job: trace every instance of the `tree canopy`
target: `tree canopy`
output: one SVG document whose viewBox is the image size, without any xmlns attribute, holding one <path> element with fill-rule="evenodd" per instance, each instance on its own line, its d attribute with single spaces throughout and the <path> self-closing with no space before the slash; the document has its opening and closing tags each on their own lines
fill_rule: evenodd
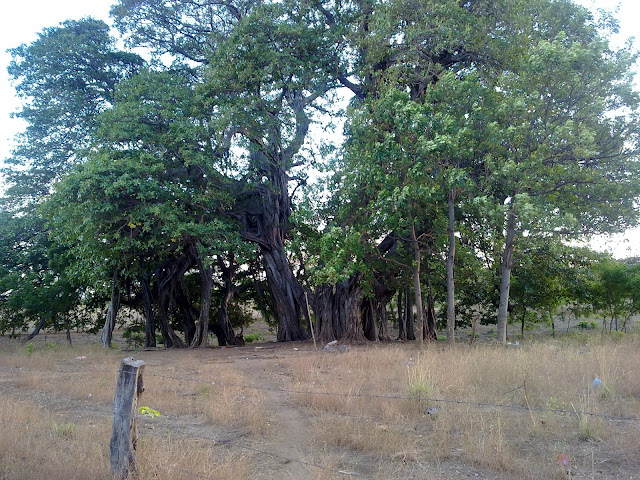
<svg viewBox="0 0 640 480">
<path fill-rule="evenodd" d="M 119 0 L 110 13 L 127 49 L 119 50 L 105 23 L 93 19 L 71 20 L 44 30 L 35 42 L 12 49 L 9 70 L 24 106 L 16 115 L 28 123 L 4 172 L 8 185 L 0 215 L 0 330 L 24 329 L 32 322 L 56 328 L 87 322 L 86 308 L 107 308 L 101 340 L 107 346 L 123 304 L 145 316 L 145 345 L 155 345 L 155 330 L 159 327 L 165 346 L 206 345 L 209 328 L 222 344 L 242 342 L 233 329 L 250 319 L 233 319 L 234 304 L 264 313 L 282 341 L 303 340 L 313 333 L 322 340 L 390 340 L 389 316 L 397 322 L 400 339 L 435 339 L 443 324 L 452 343 L 457 323 L 496 322 L 499 342 L 506 342 L 508 320 L 537 321 L 561 305 L 590 304 L 623 322 L 637 305 L 631 291 L 635 272 L 619 273 L 605 261 L 589 278 L 600 285 L 588 299 L 563 285 L 594 263 L 567 242 L 594 234 L 620 231 L 638 222 L 640 97 L 633 87 L 634 51 L 628 46 L 615 50 L 607 39 L 616 22 L 602 21 L 569 0 L 477 1 L 438 0 L 230 2 Z M 609 295 L 611 279 L 620 277 L 618 296 Z M 345 123 L 342 135 L 331 127 Z"/>
</svg>

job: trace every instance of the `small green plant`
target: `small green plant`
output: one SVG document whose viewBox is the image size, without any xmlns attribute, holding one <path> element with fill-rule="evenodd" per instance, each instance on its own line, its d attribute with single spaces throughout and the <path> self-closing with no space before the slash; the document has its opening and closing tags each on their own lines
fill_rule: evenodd
<svg viewBox="0 0 640 480">
<path fill-rule="evenodd" d="M 257 333 L 252 333 L 244 334 L 244 339 L 246 344 L 250 344 L 255 342 L 259 342 L 264 340 L 264 336 L 259 333 L 255 332 Z"/>
<path fill-rule="evenodd" d="M 125 328 L 123 332 L 123 336 L 127 341 L 127 345 L 136 349 L 144 345 L 144 341 L 145 337 L 144 332 L 144 325 L 138 324 L 134 324 Z"/>
<path fill-rule="evenodd" d="M 158 417 L 162 416 L 158 411 L 151 408 L 147 406 L 142 406 L 138 408 L 140 415 L 147 415 L 153 418 L 154 417 Z"/>
<path fill-rule="evenodd" d="M 32 354 L 34 350 L 34 346 L 33 343 L 29 343 L 25 348 L 27 354 L 30 355 Z"/>
</svg>

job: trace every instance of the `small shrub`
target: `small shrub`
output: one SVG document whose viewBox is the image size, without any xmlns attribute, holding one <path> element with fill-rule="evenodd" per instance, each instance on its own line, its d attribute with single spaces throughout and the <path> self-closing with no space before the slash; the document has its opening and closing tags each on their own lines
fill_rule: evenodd
<svg viewBox="0 0 640 480">
<path fill-rule="evenodd" d="M 598 324 L 594 321 L 589 321 L 583 320 L 579 322 L 577 326 L 581 329 L 586 330 L 593 330 L 598 328 Z"/>
<path fill-rule="evenodd" d="M 125 328 L 123 332 L 123 336 L 127 341 L 127 345 L 130 347 L 137 348 L 143 346 L 145 337 L 144 330 L 144 325 L 139 324 L 135 324 L 129 326 Z"/>
<path fill-rule="evenodd" d="M 259 333 L 255 332 L 257 333 L 252 333 L 244 334 L 244 340 L 246 344 L 250 344 L 256 342 L 264 341 L 264 336 Z"/>
</svg>

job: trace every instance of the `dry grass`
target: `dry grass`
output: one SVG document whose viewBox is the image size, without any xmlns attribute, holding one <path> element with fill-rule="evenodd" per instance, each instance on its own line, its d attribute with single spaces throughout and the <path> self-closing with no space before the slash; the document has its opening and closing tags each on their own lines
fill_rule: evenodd
<svg viewBox="0 0 640 480">
<path fill-rule="evenodd" d="M 344 478 L 338 470 L 353 470 L 372 478 L 457 478 L 476 475 L 486 478 L 540 479 L 583 478 L 601 479 L 628 478 L 640 471 L 640 421 L 611 420 L 598 415 L 640 418 L 640 338 L 593 335 L 562 341 L 550 340 L 507 347 L 458 345 L 454 350 L 431 344 L 422 350 L 412 345 L 384 344 L 355 347 L 345 354 L 281 349 L 275 361 L 266 350 L 251 364 L 242 355 L 251 350 L 201 350 L 142 352 L 132 355 L 145 360 L 145 391 L 139 403 L 161 412 L 162 418 L 143 421 L 138 452 L 139 478 L 272 478 L 286 463 L 238 446 L 246 440 L 260 450 L 278 452 L 275 443 L 283 440 L 274 424 L 296 406 L 304 412 L 301 434 L 308 430 L 311 443 L 306 443 L 297 459 L 323 468 L 309 468 L 309 478 L 323 479 Z M 49 479 L 108 479 L 108 452 L 114 387 L 120 360 L 129 354 L 93 346 L 55 347 L 15 345 L 8 347 L 0 346 L 0 476 L 2 480 L 45 478 Z M 307 393 L 290 393 L 292 404 L 288 404 L 284 393 L 275 396 L 254 386 L 268 386 Z M 590 386 L 597 375 L 604 385 L 595 389 Z M 257 372 L 273 372 L 272 379 Z"/>
<path fill-rule="evenodd" d="M 640 418 L 640 345 L 637 337 L 629 336 L 624 339 L 593 336 L 567 342 L 548 341 L 507 348 L 485 345 L 472 348 L 463 345 L 453 349 L 431 346 L 422 351 L 404 346 L 385 346 L 353 350 L 344 354 L 320 354 L 289 364 L 293 374 L 292 389 L 316 393 L 296 395 L 298 403 L 313 413 L 316 442 L 324 448 L 350 449 L 392 460 L 411 461 L 428 458 L 433 462 L 456 462 L 518 478 L 563 478 L 571 469 L 584 475 L 597 474 L 597 465 L 618 465 L 632 473 L 640 470 L 640 422 L 615 421 L 581 412 Z M 596 375 L 604 382 L 602 387 L 593 390 L 591 384 Z M 559 465 L 558 454 L 570 457 L 569 466 Z M 596 478 L 618 478 L 617 474 L 600 473 Z M 345 396 L 326 396 L 322 392 L 342 392 Z M 462 403 L 451 403 L 440 400 L 454 400 Z"/>
<path fill-rule="evenodd" d="M 3 399 L 3 406 L 0 410 L 0 427 L 2 431 L 0 438 L 0 476 L 3 480 L 44 478 L 51 479 L 88 479 L 103 478 L 108 469 L 108 450 L 95 448 L 96 444 L 103 443 L 110 434 L 110 419 L 100 418 L 82 420 L 52 413 L 27 402 Z"/>
<path fill-rule="evenodd" d="M 0 358 L 0 402 L 4 406 L 0 411 L 0 476 L 1 480 L 38 478 L 57 479 L 103 479 L 109 477 L 109 440 L 111 432 L 114 388 L 120 361 L 127 354 L 94 346 L 33 348 L 20 345 L 2 348 Z M 143 422 L 149 426 L 140 440 L 137 459 L 141 469 L 137 479 L 158 478 L 185 478 L 185 471 L 194 478 L 238 479 L 249 478 L 252 462 L 244 455 L 221 449 L 213 439 L 193 437 L 194 431 L 182 428 L 183 418 L 202 418 L 219 435 L 231 430 L 228 436 L 260 435 L 267 431 L 268 419 L 261 391 L 244 392 L 236 388 L 213 385 L 204 379 L 212 378 L 244 382 L 228 365 L 202 364 L 193 358 L 195 352 L 160 352 L 137 353 L 136 358 L 147 357 L 144 378 L 145 390 L 140 399 L 140 404 L 161 412 L 162 418 Z M 157 436 L 152 433 L 155 426 L 160 429 Z"/>
</svg>

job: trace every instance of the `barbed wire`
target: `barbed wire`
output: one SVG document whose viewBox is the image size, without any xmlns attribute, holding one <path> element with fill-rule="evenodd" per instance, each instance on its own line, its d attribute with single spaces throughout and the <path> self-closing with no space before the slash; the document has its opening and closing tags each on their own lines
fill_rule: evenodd
<svg viewBox="0 0 640 480">
<path fill-rule="evenodd" d="M 411 395 L 388 395 L 363 392 L 355 393 L 302 390 L 252 385 L 184 377 L 177 377 L 165 374 L 151 373 L 145 369 L 143 377 L 154 377 L 196 383 L 203 385 L 229 387 L 248 390 L 266 391 L 296 395 L 323 396 L 349 398 L 359 398 L 389 400 L 399 400 L 418 401 L 490 408 L 502 408 L 527 413 L 532 412 L 595 417 L 613 421 L 630 422 L 640 422 L 640 416 L 620 416 L 567 408 L 534 407 L 498 402 L 482 402 L 460 399 L 451 399 Z M 53 370 L 39 370 L 25 369 L 21 367 L 0 367 L 0 370 L 14 370 L 44 373 L 53 373 Z M 91 372 L 108 373 L 116 376 L 119 372 L 109 370 L 92 369 Z M 58 374 L 74 375 L 78 372 L 64 372 L 54 371 Z M 123 371 L 126 375 L 135 373 Z M 523 386 L 519 386 L 511 391 L 515 391 Z"/>
<path fill-rule="evenodd" d="M 243 450 L 249 451 L 281 460 L 287 463 L 297 463 L 309 467 L 355 478 L 369 479 L 369 477 L 353 472 L 333 469 L 325 466 L 299 459 L 293 458 L 253 447 L 237 442 L 229 441 L 231 442 L 220 442 L 220 444 L 229 447 L 234 447 Z M 190 475 L 191 477 L 200 478 L 208 480 L 215 480 L 215 477 L 203 475 L 189 470 L 184 469 L 176 465 L 171 465 L 164 463 L 159 463 L 159 465 Z M 0 425 L 5 424 L 10 424 L 23 427 L 27 424 L 23 421 L 17 421 L 0 417 Z M 187 438 L 197 438 L 209 441 L 217 442 L 217 439 L 194 432 L 190 432 Z M 113 412 L 102 411 L 94 408 L 93 413 L 105 417 L 109 417 L 113 416 Z M 67 412 L 51 410 L 49 410 L 50 415 L 63 415 L 67 416 Z M 173 433 L 181 433 L 168 426 L 167 430 Z M 142 414 L 137 414 L 135 418 L 139 420 L 146 416 Z"/>
</svg>

